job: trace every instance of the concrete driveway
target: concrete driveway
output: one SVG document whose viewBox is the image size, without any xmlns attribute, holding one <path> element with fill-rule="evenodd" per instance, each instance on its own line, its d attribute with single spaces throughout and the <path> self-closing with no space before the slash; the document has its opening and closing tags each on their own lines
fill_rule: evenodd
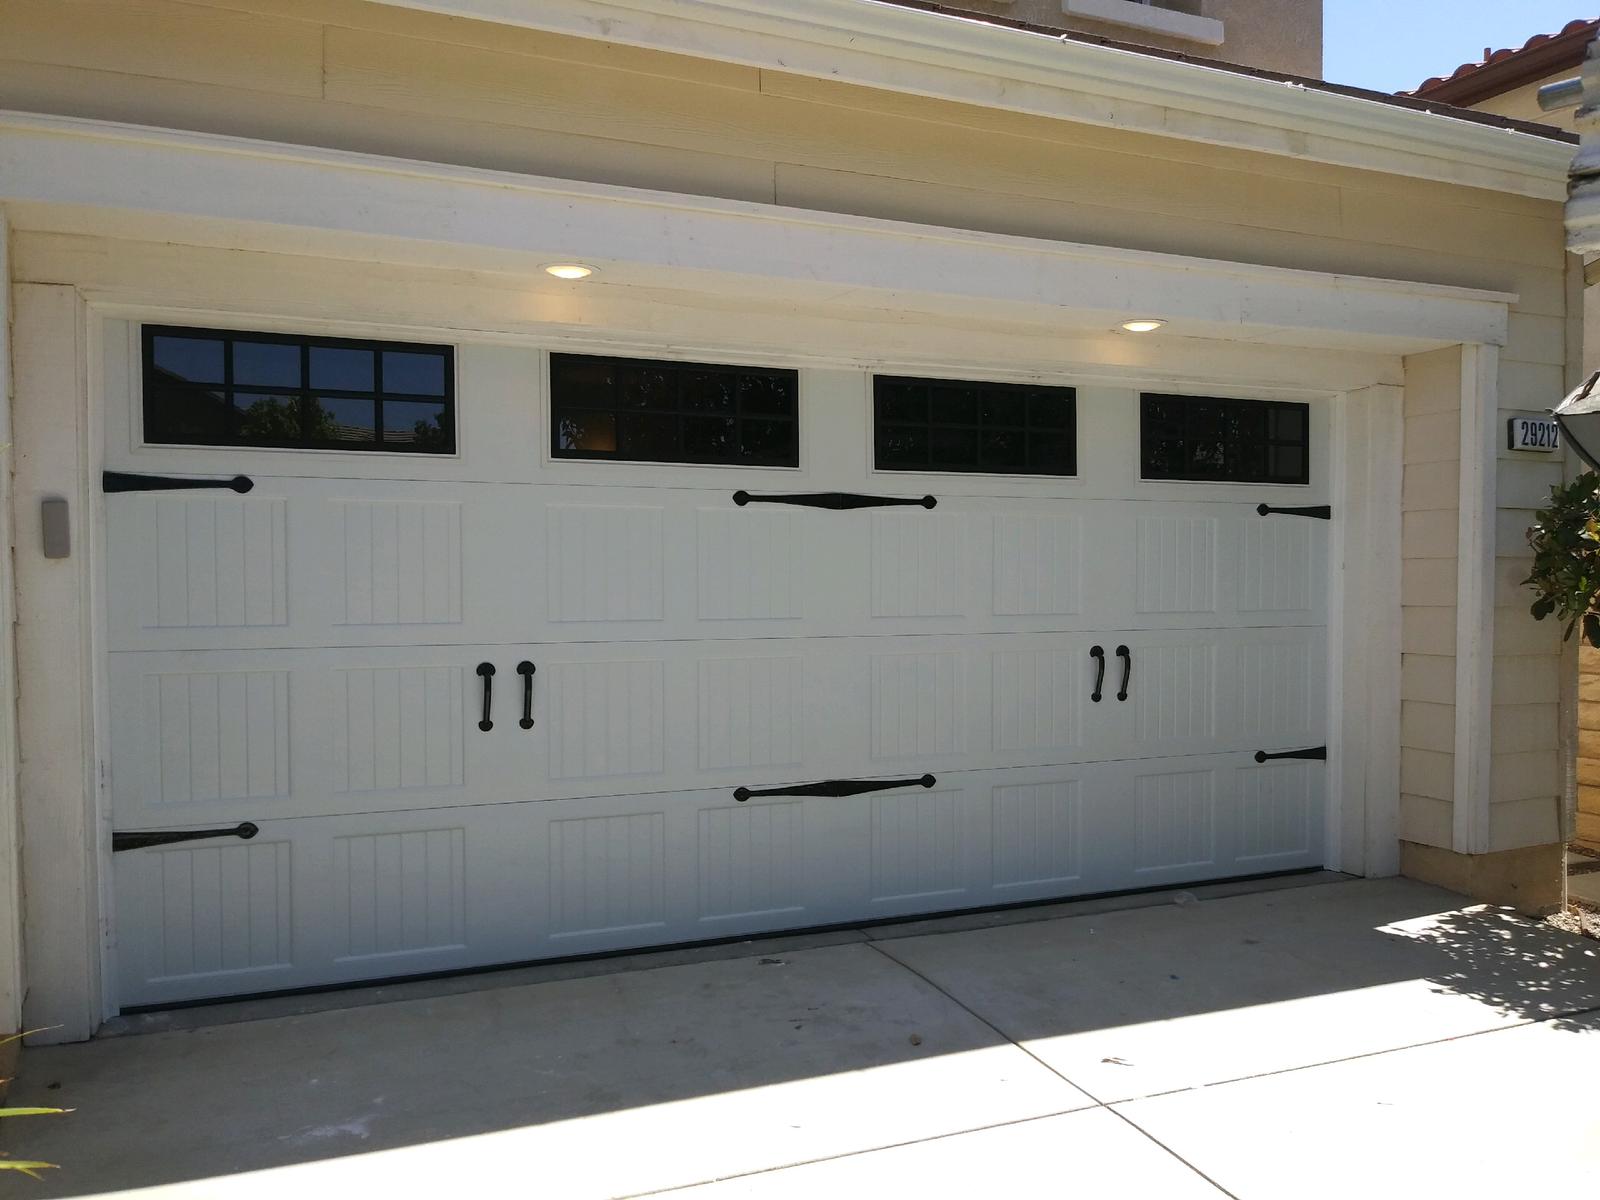
<svg viewBox="0 0 1600 1200">
<path fill-rule="evenodd" d="M 7 1122 L 6 1149 L 63 1164 L 40 1186 L 17 1180 L 16 1195 L 67 1196 L 137 1188 L 168 1197 L 492 1195 L 606 1198 L 684 1189 L 693 1197 L 952 1196 L 1318 1197 L 1428 1195 L 1499 1197 L 1565 1190 L 1600 1171 L 1600 946 L 1409 881 L 1341 882 L 1324 875 L 1263 891 L 1201 887 L 1193 896 L 1080 905 L 379 990 L 373 994 L 228 1006 L 132 1022 L 154 1032 L 24 1052 L 14 1102 L 74 1105 L 72 1116 Z"/>
</svg>

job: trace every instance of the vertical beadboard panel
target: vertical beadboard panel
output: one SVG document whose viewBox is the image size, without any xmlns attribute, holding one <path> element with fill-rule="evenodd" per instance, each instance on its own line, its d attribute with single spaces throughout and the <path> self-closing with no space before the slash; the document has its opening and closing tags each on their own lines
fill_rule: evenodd
<svg viewBox="0 0 1600 1200">
<path fill-rule="evenodd" d="M 665 923 L 665 820 L 662 812 L 553 820 L 549 827 L 550 918 L 553 937 L 644 928 Z"/>
<path fill-rule="evenodd" d="M 966 747 L 965 669 L 960 652 L 931 652 L 918 654 L 880 654 L 872 657 L 872 756 L 876 759 L 899 759 L 959 753 Z"/>
<path fill-rule="evenodd" d="M 1140 517 L 1137 522 L 1137 610 L 1142 613 L 1214 612 L 1217 608 L 1216 563 L 1217 520 L 1210 518 L 1186 517 Z"/>
<path fill-rule="evenodd" d="M 871 892 L 873 900 L 891 900 L 962 891 L 966 888 L 962 864 L 963 846 L 959 828 L 959 790 L 874 794 L 871 821 Z"/>
<path fill-rule="evenodd" d="M 1075 780 L 1001 786 L 992 788 L 993 882 L 997 888 L 1072 881 L 1081 875 L 1082 849 L 1082 810 L 1081 783 Z"/>
<path fill-rule="evenodd" d="M 549 741 L 550 777 L 567 779 L 660 773 L 664 765 L 665 727 L 663 663 L 657 660 L 559 663 L 550 665 Z"/>
<path fill-rule="evenodd" d="M 1308 763 L 1286 762 L 1243 768 L 1237 772 L 1238 785 L 1239 859 L 1245 860 L 1293 854 L 1302 855 L 1309 852 L 1311 839 L 1311 770 Z"/>
<path fill-rule="evenodd" d="M 1242 521 L 1240 532 L 1239 610 L 1243 612 L 1305 612 L 1313 608 L 1313 522 L 1308 520 L 1252 517 Z"/>
<path fill-rule="evenodd" d="M 1082 519 L 1074 517 L 1011 513 L 994 516 L 993 611 L 996 615 L 1074 615 L 1082 611 Z"/>
<path fill-rule="evenodd" d="M 342 793 L 460 786 L 463 782 L 463 670 L 457 666 L 348 669 L 337 672 L 333 738 L 336 767 L 335 788 Z"/>
<path fill-rule="evenodd" d="M 803 658 L 794 656 L 778 658 L 707 659 L 699 662 L 699 766 L 703 769 L 799 764 L 804 746 L 804 709 L 802 697 Z"/>
<path fill-rule="evenodd" d="M 548 510 L 547 580 L 551 619 L 555 621 L 600 621 L 661 620 L 663 616 L 663 510 L 655 506 L 551 505 Z"/>
<path fill-rule="evenodd" d="M 150 595 L 153 609 L 145 613 L 141 624 L 147 628 L 204 628 L 278 626 L 288 623 L 285 500 L 183 496 L 138 497 L 149 513 L 149 563 L 155 577 Z"/>
<path fill-rule="evenodd" d="M 386 501 L 337 501 L 333 526 L 342 532 L 342 582 L 343 610 L 339 625 L 456 624 L 462 620 L 461 504 L 452 502 Z"/>
<path fill-rule="evenodd" d="M 699 817 L 699 916 L 703 919 L 792 911 L 803 907 L 803 864 L 804 860 L 803 805 L 797 801 L 701 810 Z"/>
<path fill-rule="evenodd" d="M 992 652 L 994 746 L 1000 750 L 1078 747 L 1083 741 L 1082 719 L 1083 665 L 1077 652 L 1063 649 L 1047 651 L 1025 650 Z"/>
<path fill-rule="evenodd" d="M 1135 781 L 1136 869 L 1142 871 L 1206 865 L 1215 861 L 1215 772 L 1199 771 L 1138 775 Z"/>
<path fill-rule="evenodd" d="M 913 513 L 873 512 L 872 517 L 872 613 L 874 617 L 955 616 L 962 615 L 962 517 L 930 514 L 920 511 Z"/>
<path fill-rule="evenodd" d="M 465 941 L 465 832 L 460 828 L 339 837 L 334 841 L 334 858 L 341 957 L 356 958 L 459 946 Z"/>
<path fill-rule="evenodd" d="M 287 965 L 291 960 L 291 846 L 286 843 L 258 843 L 184 847 L 143 852 L 156 856 L 154 914 L 159 949 L 156 958 L 158 977 L 177 977 Z"/>
<path fill-rule="evenodd" d="M 793 511 L 761 511 L 750 509 L 703 508 L 698 511 L 698 615 L 704 620 L 747 620 L 792 619 L 804 617 L 801 581 L 801 514 Z"/>
<path fill-rule="evenodd" d="M 1243 644 L 1237 648 L 1238 693 L 1236 699 L 1240 732 L 1267 740 L 1311 734 L 1312 688 L 1321 685 L 1321 672 L 1315 672 L 1312 647 L 1307 643 L 1257 642 Z"/>
<path fill-rule="evenodd" d="M 1216 648 L 1211 645 L 1170 645 L 1139 648 L 1136 654 L 1133 694 L 1136 703 L 1138 736 L 1142 740 L 1208 738 L 1214 736 L 1216 725 Z"/>
<path fill-rule="evenodd" d="M 288 673 L 257 671 L 247 672 L 146 674 L 141 681 L 146 737 L 155 741 L 150 760 L 157 764 L 158 791 L 150 800 L 161 805 L 287 796 L 289 789 Z"/>
</svg>

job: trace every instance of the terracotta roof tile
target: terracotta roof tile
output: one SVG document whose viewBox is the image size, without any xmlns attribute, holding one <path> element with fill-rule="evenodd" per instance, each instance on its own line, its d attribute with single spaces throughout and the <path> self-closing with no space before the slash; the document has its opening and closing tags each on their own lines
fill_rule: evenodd
<svg viewBox="0 0 1600 1200">
<path fill-rule="evenodd" d="M 1513 76 L 1527 76 L 1529 71 L 1507 70 L 1526 63 L 1530 70 L 1551 73 L 1581 63 L 1585 46 L 1600 33 L 1600 19 L 1576 19 L 1554 34 L 1534 34 L 1522 46 L 1498 49 L 1486 48 L 1482 60 L 1461 65 L 1448 75 L 1431 77 L 1411 91 L 1397 94 L 1426 98 L 1447 99 L 1457 103 L 1467 103 L 1501 93 L 1530 80 L 1532 76 L 1508 83 Z M 1482 73 L 1487 71 L 1495 77 L 1493 81 Z"/>
</svg>

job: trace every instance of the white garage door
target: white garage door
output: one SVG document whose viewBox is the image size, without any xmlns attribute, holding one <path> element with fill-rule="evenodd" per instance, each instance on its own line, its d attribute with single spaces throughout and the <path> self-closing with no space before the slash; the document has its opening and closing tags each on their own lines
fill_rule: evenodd
<svg viewBox="0 0 1600 1200">
<path fill-rule="evenodd" d="M 1062 453 L 1060 420 L 1000 431 L 986 392 L 884 391 L 864 372 L 800 371 L 794 467 L 622 461 L 624 442 L 711 461 L 733 445 L 749 459 L 783 458 L 783 399 L 739 393 L 736 416 L 714 425 L 695 414 L 744 384 L 678 378 L 672 411 L 642 418 L 625 407 L 549 416 L 549 357 L 509 346 L 391 347 L 253 335 L 184 342 L 181 332 L 112 322 L 107 359 L 109 701 L 120 1003 L 134 1007 L 1302 868 L 1322 863 L 1323 764 L 1313 757 L 1256 758 L 1319 749 L 1325 739 L 1326 520 L 1256 509 L 1323 504 L 1325 424 L 1320 408 L 1181 401 L 1102 387 L 1063 393 L 1077 455 L 1072 477 L 970 470 L 1029 437 L 1043 457 Z M 1142 481 L 1152 452 L 1211 482 Z M 241 475 L 250 491 L 172 486 Z M 832 509 L 835 492 L 902 504 Z M 1229 482 L 1263 470 L 1310 484 Z"/>
</svg>

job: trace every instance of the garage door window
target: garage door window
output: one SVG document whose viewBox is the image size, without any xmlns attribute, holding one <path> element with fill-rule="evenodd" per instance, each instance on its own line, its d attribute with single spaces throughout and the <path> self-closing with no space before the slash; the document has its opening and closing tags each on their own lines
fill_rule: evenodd
<svg viewBox="0 0 1600 1200">
<path fill-rule="evenodd" d="M 1075 389 L 999 383 L 879 376 L 874 378 L 875 430 L 875 464 L 878 470 L 1018 474 L 1068 476 L 1076 473 Z"/>
<path fill-rule="evenodd" d="M 452 454 L 456 449 L 453 349 L 448 346 L 147 326 L 143 330 L 143 433 L 147 443 Z"/>
<path fill-rule="evenodd" d="M 1141 466 L 1144 479 L 1281 484 L 1309 483 L 1309 406 L 1304 404 L 1146 393 L 1141 398 Z"/>
<path fill-rule="evenodd" d="M 561 354 L 551 355 L 552 455 L 557 458 L 790 467 L 798 466 L 798 372 L 788 370 Z"/>
</svg>

